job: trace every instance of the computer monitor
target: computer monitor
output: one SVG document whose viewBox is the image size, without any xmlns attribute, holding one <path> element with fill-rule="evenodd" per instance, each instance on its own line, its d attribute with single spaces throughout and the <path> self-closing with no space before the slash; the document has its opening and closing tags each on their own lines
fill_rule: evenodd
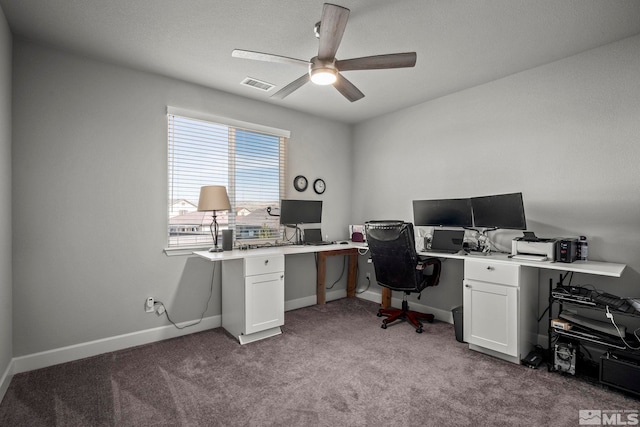
<svg viewBox="0 0 640 427">
<path fill-rule="evenodd" d="M 511 193 L 504 194 L 470 198 L 473 211 L 474 227 L 481 228 L 494 228 L 507 229 L 526 230 L 526 223 L 522 193 Z"/>
<path fill-rule="evenodd" d="M 473 223 L 472 218 L 472 212 L 470 199 L 466 198 L 459 199 L 445 199 L 423 200 L 413 200 L 414 226 L 420 226 L 464 227 L 472 227 Z"/>
<path fill-rule="evenodd" d="M 280 213 L 280 224 L 285 225 L 289 225 L 313 223 L 321 223 L 322 211 L 322 200 L 296 200 L 284 199 L 281 200 Z"/>
</svg>

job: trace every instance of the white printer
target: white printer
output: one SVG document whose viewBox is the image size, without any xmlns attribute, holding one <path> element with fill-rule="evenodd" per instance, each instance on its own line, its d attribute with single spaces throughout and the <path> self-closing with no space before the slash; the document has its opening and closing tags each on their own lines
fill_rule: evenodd
<svg viewBox="0 0 640 427">
<path fill-rule="evenodd" d="M 555 259 L 556 245 L 557 239 L 553 238 L 537 238 L 533 232 L 524 232 L 524 236 L 515 238 L 512 241 L 512 258 L 531 259 L 541 261 L 554 261 Z"/>
</svg>

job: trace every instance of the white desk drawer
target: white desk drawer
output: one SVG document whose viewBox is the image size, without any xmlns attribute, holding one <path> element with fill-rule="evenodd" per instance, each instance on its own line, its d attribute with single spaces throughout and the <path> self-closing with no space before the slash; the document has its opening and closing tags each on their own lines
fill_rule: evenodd
<svg viewBox="0 0 640 427">
<path fill-rule="evenodd" d="M 273 255 L 271 256 L 262 256 L 245 258 L 245 276 L 250 276 L 284 271 L 284 255 Z"/>
<path fill-rule="evenodd" d="M 497 262 L 493 262 L 486 260 L 479 261 L 475 260 L 465 260 L 464 271 L 465 278 L 475 280 L 512 286 L 517 287 L 519 282 L 519 272 L 520 266 L 516 265 L 511 265 Z"/>
</svg>

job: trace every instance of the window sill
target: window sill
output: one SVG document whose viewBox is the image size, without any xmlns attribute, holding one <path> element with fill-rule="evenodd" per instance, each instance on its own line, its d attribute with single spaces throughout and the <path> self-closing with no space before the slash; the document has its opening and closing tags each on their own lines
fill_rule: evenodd
<svg viewBox="0 0 640 427">
<path fill-rule="evenodd" d="M 208 250 L 212 245 L 208 245 L 206 246 L 183 247 L 173 248 L 166 248 L 163 250 L 166 256 L 170 257 L 177 256 L 188 256 L 192 255 L 194 251 Z"/>
<path fill-rule="evenodd" d="M 234 242 L 234 249 L 243 248 L 249 248 L 257 246 L 276 246 L 285 243 L 291 243 L 291 242 L 278 239 L 242 239 Z M 177 247 L 163 248 L 164 254 L 170 257 L 175 256 L 189 256 L 195 251 L 204 251 L 209 250 L 212 246 L 212 244 L 202 246 L 182 247 Z"/>
</svg>

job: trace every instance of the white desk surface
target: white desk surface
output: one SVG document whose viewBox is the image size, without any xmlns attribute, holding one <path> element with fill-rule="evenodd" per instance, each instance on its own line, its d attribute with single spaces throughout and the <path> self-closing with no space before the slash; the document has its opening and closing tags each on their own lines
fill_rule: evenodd
<svg viewBox="0 0 640 427">
<path fill-rule="evenodd" d="M 595 261 L 576 261 L 572 263 L 565 263 L 549 261 L 533 261 L 510 258 L 509 254 L 501 253 L 479 254 L 452 254 L 432 252 L 418 252 L 423 256 L 452 259 L 473 259 L 493 261 L 552 270 L 590 274 L 614 277 L 620 277 L 627 265 L 623 264 Z M 349 242 L 345 244 L 319 245 L 297 245 L 277 246 L 243 250 L 237 249 L 221 252 L 196 251 L 192 253 L 209 261 L 219 261 L 252 257 L 275 255 L 284 255 L 310 253 L 356 248 L 361 249 L 366 249 L 366 244 Z"/>
<path fill-rule="evenodd" d="M 315 245 L 296 245 L 276 246 L 242 250 L 240 249 L 234 249 L 230 251 L 217 252 L 199 251 L 194 251 L 193 254 L 211 261 L 220 261 L 253 257 L 265 256 L 298 254 L 340 250 L 358 248 L 364 248 L 364 246 L 348 242 L 347 244 Z"/>
<path fill-rule="evenodd" d="M 489 260 L 495 262 L 500 262 L 544 269 L 556 270 L 589 274 L 614 277 L 620 277 L 627 265 L 624 264 L 594 261 L 576 261 L 572 263 L 566 263 L 550 261 L 534 261 L 510 258 L 508 254 L 503 253 L 477 254 L 451 254 L 431 252 L 419 252 L 420 255 L 442 258 L 457 259 L 468 259 Z"/>
</svg>

